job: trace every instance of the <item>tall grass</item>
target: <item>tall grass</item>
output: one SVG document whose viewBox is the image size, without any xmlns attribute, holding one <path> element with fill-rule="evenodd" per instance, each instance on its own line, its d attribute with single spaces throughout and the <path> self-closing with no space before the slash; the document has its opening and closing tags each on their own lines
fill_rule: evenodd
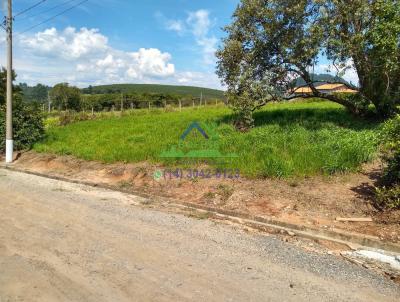
<svg viewBox="0 0 400 302">
<path fill-rule="evenodd" d="M 251 177 L 276 177 L 307 176 L 357 170 L 361 163 L 371 160 L 377 152 L 377 144 L 376 135 L 379 124 L 353 118 L 341 106 L 328 102 L 297 102 L 267 105 L 255 114 L 256 127 L 247 133 L 236 132 L 231 124 L 232 116 L 228 108 L 220 107 L 213 107 L 197 109 L 185 109 L 181 112 L 145 111 L 141 110 L 134 114 L 120 117 L 112 117 L 75 123 L 64 127 L 50 126 L 47 131 L 47 138 L 34 146 L 35 151 L 72 155 L 88 160 L 97 160 L 105 162 L 132 162 L 149 161 L 155 163 L 162 163 L 173 166 L 180 165 L 189 165 L 188 161 L 174 160 L 163 160 L 159 156 L 162 151 L 177 143 L 180 136 L 192 121 L 216 123 L 220 150 L 224 153 L 236 153 L 239 157 L 224 164 L 230 168 L 239 168 L 242 174 Z M 222 167 L 221 162 L 210 162 L 211 166 Z"/>
</svg>

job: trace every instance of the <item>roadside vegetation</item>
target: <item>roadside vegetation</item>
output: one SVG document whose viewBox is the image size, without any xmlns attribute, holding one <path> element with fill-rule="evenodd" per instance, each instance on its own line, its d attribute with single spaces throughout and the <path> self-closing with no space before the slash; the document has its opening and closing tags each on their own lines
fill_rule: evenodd
<svg viewBox="0 0 400 302">
<path fill-rule="evenodd" d="M 381 187 L 377 188 L 376 201 L 377 205 L 381 208 L 400 209 L 400 115 L 397 115 L 396 117 L 386 122 L 381 133 L 382 148 L 383 158 L 386 163 L 386 167 L 384 173 L 382 181 L 383 182 Z"/>
<path fill-rule="evenodd" d="M 34 143 L 44 137 L 44 131 L 43 114 L 38 104 L 23 100 L 23 96 L 21 91 L 17 85 L 13 90 L 13 124 L 14 146 L 16 150 L 19 150 L 31 148 Z M 3 67 L 0 71 L 0 135 L 3 139 L 0 142 L 0 153 L 5 151 L 6 123 L 6 77 L 7 71 Z M 14 79 L 16 78 L 15 72 L 13 75 Z"/>
<path fill-rule="evenodd" d="M 348 114 L 344 108 L 331 102 L 316 100 L 274 104 L 270 104 L 255 113 L 255 127 L 250 131 L 245 133 L 237 132 L 232 124 L 235 117 L 228 108 L 221 106 L 203 107 L 199 109 L 185 108 L 182 112 L 176 111 L 166 112 L 162 110 L 140 110 L 126 111 L 121 117 L 103 114 L 96 119 L 69 124 L 63 127 L 57 125 L 54 121 L 48 125 L 47 138 L 33 147 L 36 151 L 76 156 L 88 160 L 96 160 L 106 162 L 136 162 L 147 161 L 175 166 L 182 162 L 175 160 L 162 160 L 159 156 L 162 151 L 177 143 L 180 136 L 192 121 L 216 123 L 219 136 L 219 147 L 221 152 L 238 154 L 240 156 L 227 165 L 240 169 L 242 174 L 251 177 L 286 177 L 328 174 L 357 170 L 361 163 L 371 160 L 377 153 L 377 134 L 378 124 L 355 118 Z"/>
</svg>

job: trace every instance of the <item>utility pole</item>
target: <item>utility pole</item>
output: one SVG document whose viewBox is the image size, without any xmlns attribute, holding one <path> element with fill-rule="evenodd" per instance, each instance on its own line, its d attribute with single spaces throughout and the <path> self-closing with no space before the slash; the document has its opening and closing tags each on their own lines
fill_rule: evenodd
<svg viewBox="0 0 400 302">
<path fill-rule="evenodd" d="M 7 37 L 7 84 L 6 117 L 6 163 L 12 163 L 13 159 L 13 140 L 12 117 L 12 81 L 13 83 L 12 76 L 12 25 L 13 21 L 12 10 L 12 0 L 8 0 L 8 13 L 6 25 Z"/>
</svg>

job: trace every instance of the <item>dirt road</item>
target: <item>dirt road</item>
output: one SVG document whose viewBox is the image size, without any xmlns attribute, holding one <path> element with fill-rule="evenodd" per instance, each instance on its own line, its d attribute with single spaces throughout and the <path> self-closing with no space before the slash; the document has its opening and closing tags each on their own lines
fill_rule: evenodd
<svg viewBox="0 0 400 302">
<path fill-rule="evenodd" d="M 230 226 L 141 207 L 141 198 L 120 193 L 57 181 L 0 169 L 0 301 L 222 301 L 399 301 L 400 288 L 386 279 L 367 270 L 353 265 L 333 256 L 307 252 L 271 236 L 249 234 Z"/>
</svg>

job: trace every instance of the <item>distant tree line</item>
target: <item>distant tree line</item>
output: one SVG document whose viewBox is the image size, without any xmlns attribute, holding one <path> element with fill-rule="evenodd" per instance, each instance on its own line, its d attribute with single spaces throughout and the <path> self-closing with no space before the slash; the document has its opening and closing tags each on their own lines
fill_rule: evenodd
<svg viewBox="0 0 400 302">
<path fill-rule="evenodd" d="M 183 95 L 166 93 L 137 93 L 133 92 L 127 93 L 121 93 L 113 91 L 108 93 L 94 94 L 92 86 L 82 89 L 72 86 L 67 83 L 60 83 L 52 87 L 46 86 L 41 84 L 31 87 L 24 83 L 18 85 L 22 93 L 24 100 L 28 102 L 34 102 L 40 104 L 47 109 L 57 110 L 62 111 L 66 110 L 83 111 L 102 111 L 119 110 L 162 107 L 169 105 L 183 107 L 203 103 L 203 105 L 208 101 L 210 104 L 216 101 L 216 99 L 202 99 L 198 96 Z"/>
<path fill-rule="evenodd" d="M 20 83 L 17 87 L 20 89 L 23 95 L 24 100 L 29 102 L 33 102 L 42 103 L 48 98 L 48 94 L 51 89 L 51 87 L 42 84 L 38 84 L 32 87 L 25 83 Z"/>
</svg>

